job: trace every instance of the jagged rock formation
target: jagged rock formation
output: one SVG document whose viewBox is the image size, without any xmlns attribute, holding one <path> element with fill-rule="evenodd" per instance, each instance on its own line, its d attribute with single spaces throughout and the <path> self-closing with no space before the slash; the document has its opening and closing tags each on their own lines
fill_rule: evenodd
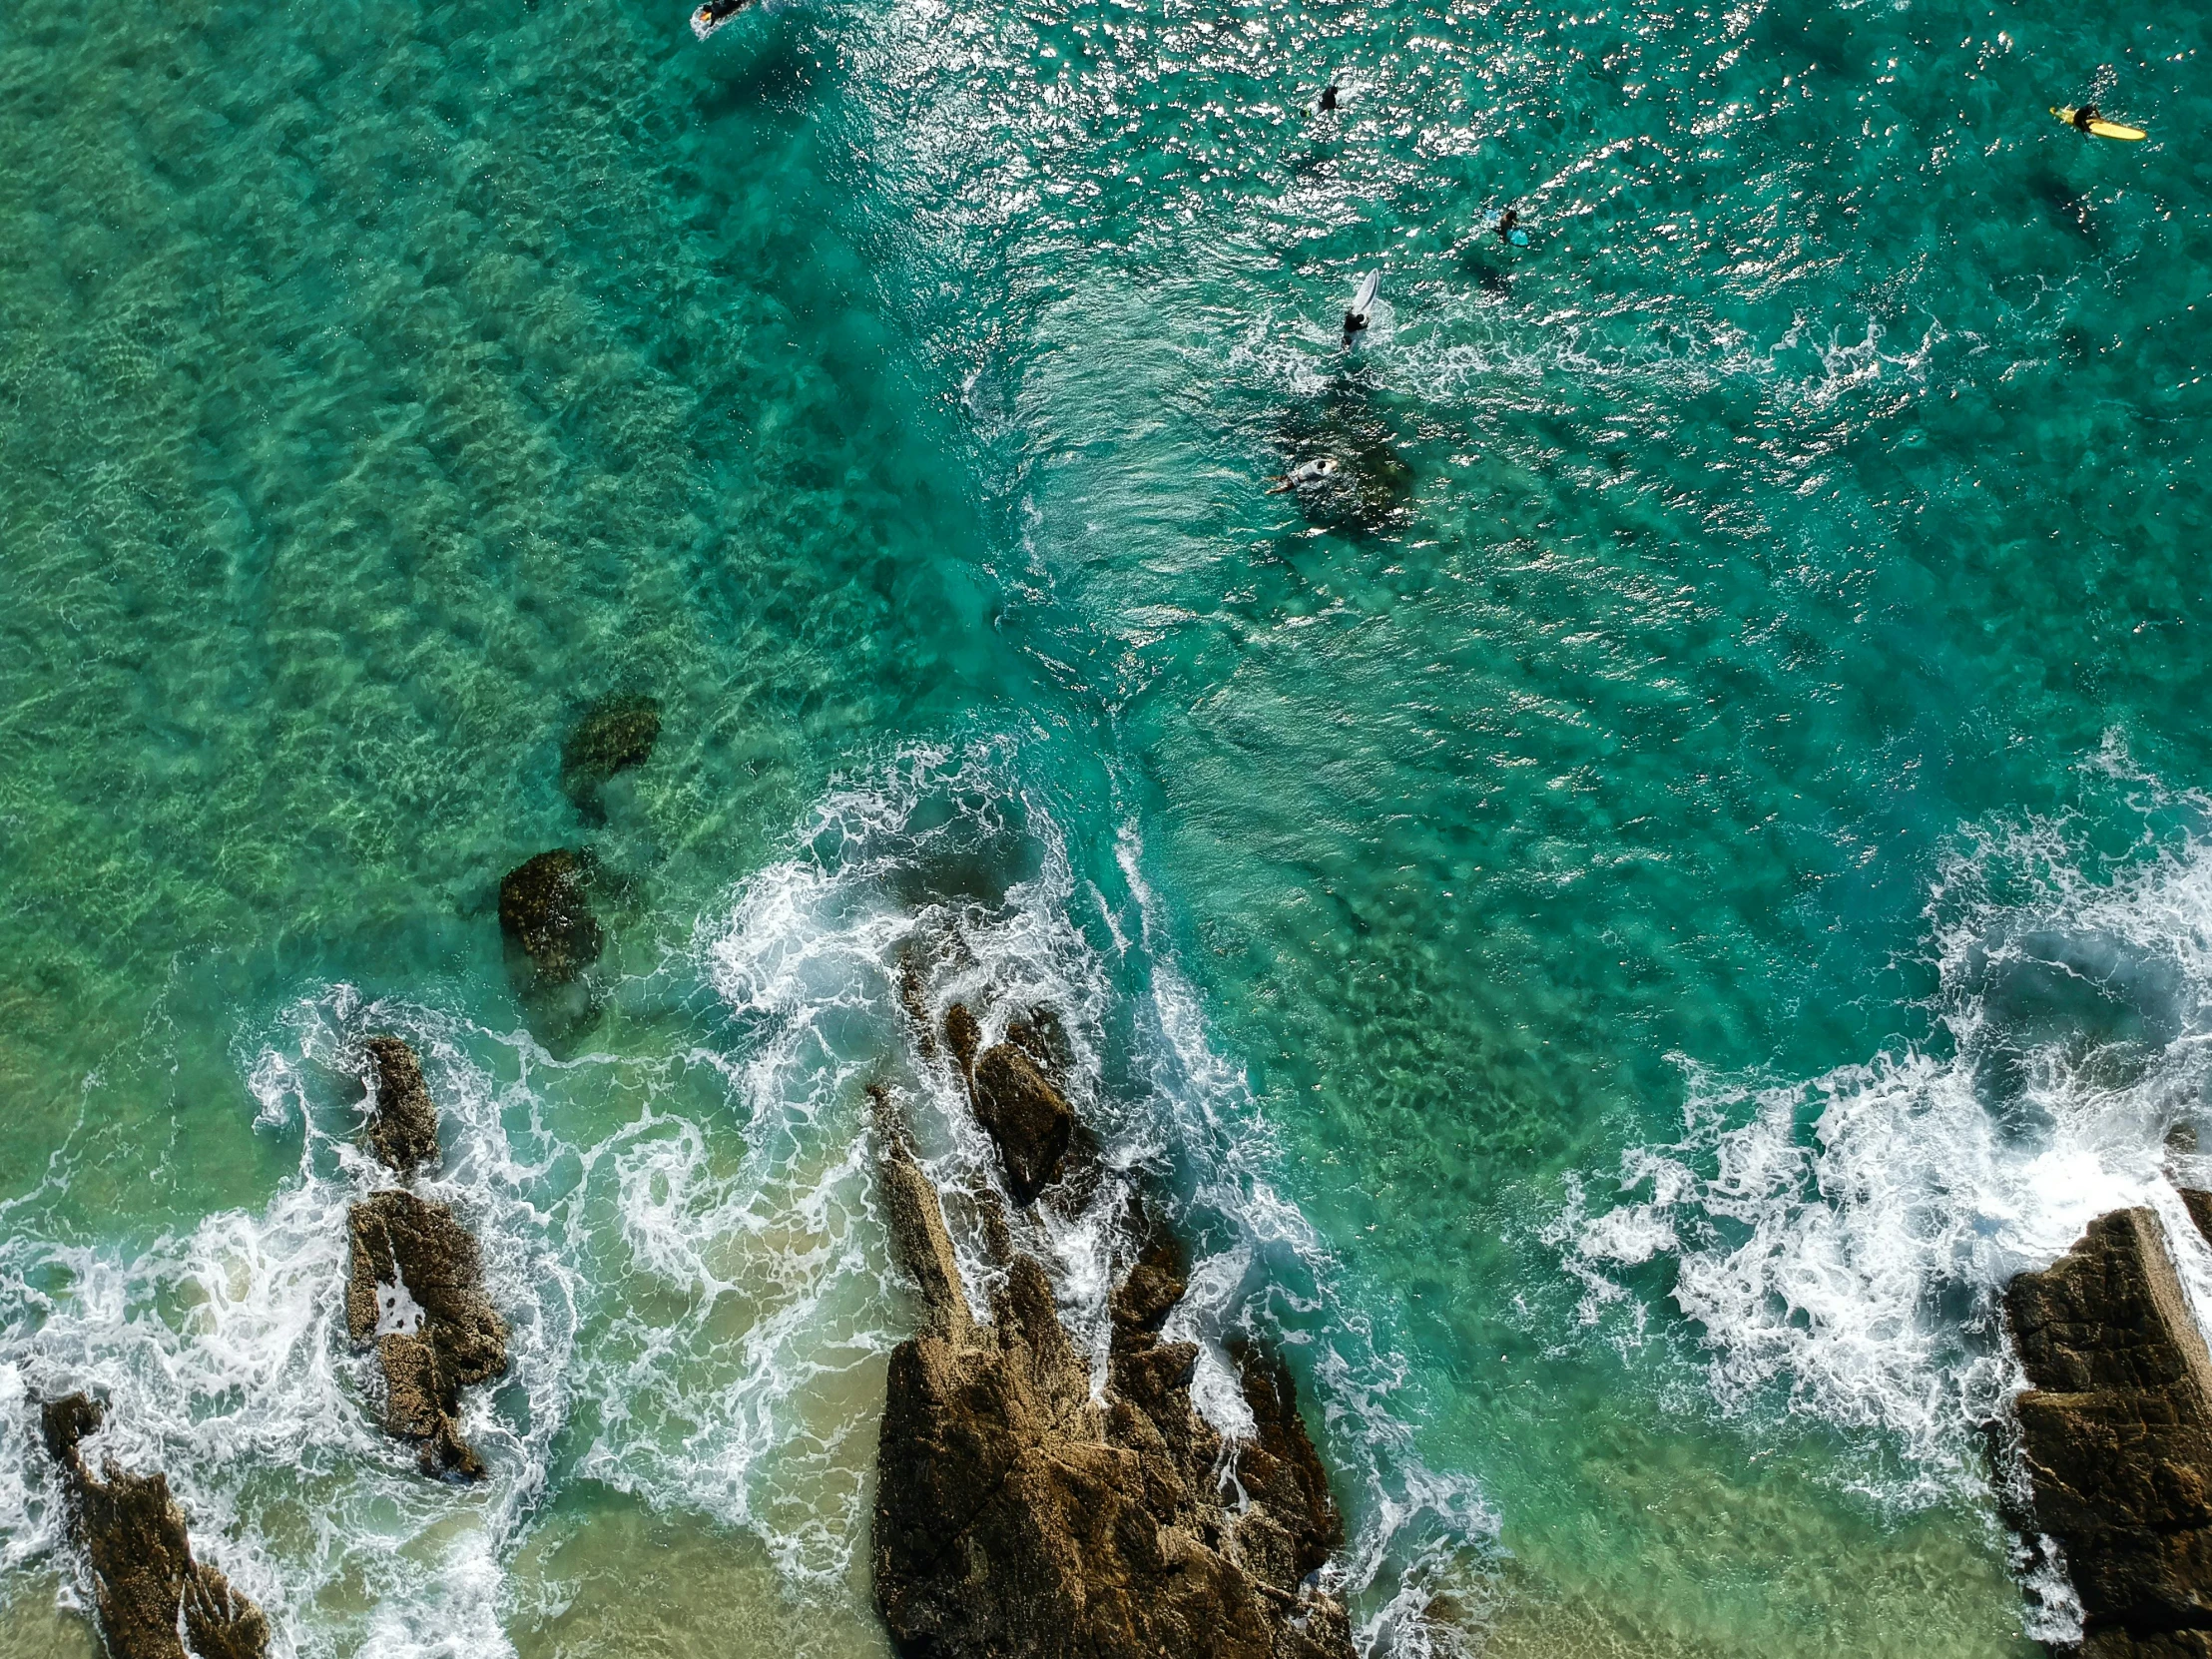
<svg viewBox="0 0 2212 1659">
<path fill-rule="evenodd" d="M 485 1472 L 480 1458 L 458 1433 L 459 1390 L 505 1373 L 508 1362 L 506 1331 L 484 1292 L 477 1243 L 447 1209 L 402 1190 L 386 1190 L 352 1207 L 349 1217 L 350 1258 L 345 1310 L 350 1334 L 355 1344 L 375 1343 L 386 1381 L 385 1429 L 400 1438 L 421 1442 L 419 1461 L 423 1472 L 473 1480 Z"/>
<path fill-rule="evenodd" d="M 619 773 L 646 763 L 655 749 L 661 726 L 659 704 L 651 697 L 629 696 L 608 699 L 588 711 L 562 747 L 560 785 L 588 824 L 605 822 L 602 786 Z"/>
<path fill-rule="evenodd" d="M 2212 1365 L 2151 1211 L 2136 1208 L 2099 1217 L 2067 1255 L 2043 1272 L 2020 1274 L 2006 1290 L 2005 1311 L 2020 1361 L 2033 1386 L 2016 1400 L 2023 1456 L 2033 1493 L 2034 1525 L 2059 1541 L 2084 1609 L 2084 1659 L 2204 1659 L 2212 1654 Z M 2204 1202 L 2198 1194 L 2189 1206 L 2202 1225 Z"/>
<path fill-rule="evenodd" d="M 438 1124 L 436 1108 L 425 1083 L 417 1057 L 409 1045 L 398 1037 L 370 1037 L 364 1044 L 373 1082 L 371 1114 L 363 1130 L 362 1140 L 372 1154 L 403 1177 L 424 1166 L 436 1163 L 438 1156 Z"/>
<path fill-rule="evenodd" d="M 1055 1062 L 1052 1040 L 1043 1033 L 1058 1031 L 1047 1016 L 1009 1025 L 1006 1041 L 978 1054 L 981 1030 L 971 1011 L 957 1002 L 948 1009 L 945 1024 L 946 1043 L 962 1066 L 975 1116 L 999 1150 L 1009 1195 L 1018 1207 L 1027 1207 L 1055 1180 L 1076 1137 L 1077 1121 L 1064 1095 L 1039 1064 Z"/>
<path fill-rule="evenodd" d="M 961 1288 L 937 1196 L 893 1128 L 879 1170 L 894 1253 L 920 1292 L 921 1330 L 892 1354 L 879 1446 L 873 1558 L 876 1602 L 898 1652 L 913 1659 L 1352 1659 L 1348 1620 L 1340 1603 L 1308 1576 L 1340 1542 L 1341 1526 L 1283 1370 L 1247 1356 L 1245 1388 L 1262 1415 L 1259 1442 L 1241 1449 L 1238 1470 L 1254 1500 L 1241 1514 L 1224 1505 L 1216 1477 L 1222 1442 L 1192 1407 L 1189 1389 L 1199 1351 L 1158 1336 L 1184 1287 L 1171 1243 L 1157 1239 L 1116 1293 L 1109 1381 L 1103 1403 L 1092 1400 L 1089 1373 L 1060 1323 L 1045 1272 L 1031 1257 L 1014 1255 L 987 1328 L 973 1318 Z"/>
<path fill-rule="evenodd" d="M 40 1436 L 61 1473 L 71 1533 L 90 1565 L 96 1621 L 111 1659 L 184 1659 L 188 1651 L 199 1659 L 261 1659 L 269 1647 L 269 1626 L 259 1607 L 216 1568 L 193 1558 L 186 1521 L 162 1473 L 134 1475 L 107 1459 L 99 1477 L 85 1468 L 78 1443 L 101 1426 L 105 1408 L 81 1392 L 42 1405 Z"/>
<path fill-rule="evenodd" d="M 571 983 L 600 956 L 605 938 L 587 900 L 597 870 L 589 852 L 558 848 L 538 854 L 506 874 L 500 884 L 498 911 L 503 935 L 527 960 L 533 973 L 526 989 L 543 990 Z"/>
</svg>

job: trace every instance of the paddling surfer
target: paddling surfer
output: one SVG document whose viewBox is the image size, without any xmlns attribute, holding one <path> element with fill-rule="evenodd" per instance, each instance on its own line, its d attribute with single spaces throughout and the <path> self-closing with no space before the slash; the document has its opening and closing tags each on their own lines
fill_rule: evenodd
<svg viewBox="0 0 2212 1659">
<path fill-rule="evenodd" d="M 695 34 L 703 40 L 747 5 L 749 0 L 706 0 L 692 14 L 691 21 Z"/>
</svg>

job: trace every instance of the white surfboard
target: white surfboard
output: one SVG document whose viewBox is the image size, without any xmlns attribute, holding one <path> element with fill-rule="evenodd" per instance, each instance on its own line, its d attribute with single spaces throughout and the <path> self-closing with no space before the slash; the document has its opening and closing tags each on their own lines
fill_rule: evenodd
<svg viewBox="0 0 2212 1659">
<path fill-rule="evenodd" d="M 1371 310 L 1379 292 L 1381 277 L 1380 270 L 1367 274 L 1350 308 L 1355 313 L 1366 317 Z"/>
</svg>

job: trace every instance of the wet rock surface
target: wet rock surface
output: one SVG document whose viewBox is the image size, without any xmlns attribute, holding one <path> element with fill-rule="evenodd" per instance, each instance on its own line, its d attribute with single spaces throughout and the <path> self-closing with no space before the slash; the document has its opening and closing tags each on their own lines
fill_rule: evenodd
<svg viewBox="0 0 2212 1659">
<path fill-rule="evenodd" d="M 575 981 L 602 954 L 604 934 L 589 905 L 589 894 L 598 870 L 588 851 L 557 848 L 536 855 L 508 872 L 500 882 L 498 913 L 503 936 L 529 965 L 521 987 L 527 992 L 552 989 Z"/>
<path fill-rule="evenodd" d="M 146 1475 L 127 1472 L 108 1459 L 97 1476 L 84 1465 L 79 1442 L 101 1426 L 105 1408 L 84 1394 L 74 1393 L 41 1406 L 41 1439 L 60 1471 L 71 1536 L 90 1566 L 95 1619 L 111 1659 L 183 1659 L 188 1652 L 202 1659 L 263 1659 L 270 1641 L 269 1624 L 257 1605 L 214 1567 L 193 1557 L 186 1520 L 161 1473 Z"/>
<path fill-rule="evenodd" d="M 653 754 L 661 728 L 660 706 L 654 698 L 642 696 L 626 696 L 607 699 L 588 710 L 562 746 L 560 786 L 588 823 L 601 823 L 605 821 L 604 785 L 618 774 L 644 764 Z"/>
<path fill-rule="evenodd" d="M 351 1209 L 348 1220 L 350 1252 L 346 1307 L 349 1334 L 359 1346 L 374 1342 L 386 1382 L 384 1428 L 397 1437 L 420 1443 L 419 1463 L 425 1472 L 472 1480 L 485 1472 L 481 1460 L 458 1432 L 460 1389 L 504 1374 L 508 1363 L 506 1331 L 484 1291 L 478 1244 L 447 1208 L 400 1189 L 376 1193 Z"/>
<path fill-rule="evenodd" d="M 1028 1206 L 1056 1178 L 1075 1135 L 1075 1117 L 1063 1095 L 1030 1054 L 1010 1043 L 999 1044 L 982 1053 L 974 1065 L 969 1094 L 975 1115 L 997 1147 L 1003 1163 L 1009 1195 L 1017 1206 Z"/>
<path fill-rule="evenodd" d="M 892 1354 L 879 1443 L 873 1562 L 876 1602 L 897 1651 L 911 1659 L 1151 1659 L 1165 1654 L 1235 1659 L 1352 1659 L 1344 1608 L 1306 1576 L 1336 1548 L 1342 1529 L 1281 1367 L 1246 1357 L 1246 1393 L 1267 1403 L 1258 1441 L 1238 1455 L 1266 1471 L 1242 1513 L 1224 1505 L 1215 1475 L 1222 1442 L 1190 1403 L 1197 1348 L 1161 1340 L 1159 1331 L 1185 1290 L 1173 1242 L 1155 1237 L 1114 1295 L 1112 1351 L 1104 1402 L 1092 1400 L 1090 1372 L 1060 1324 L 1046 1273 L 1030 1256 L 1013 1255 L 988 1326 L 976 1322 L 963 1296 L 937 1196 L 893 1127 L 879 1169 L 894 1254 L 920 1293 L 920 1331 Z"/>
<path fill-rule="evenodd" d="M 2100 1217 L 2068 1254 L 2047 1270 L 2016 1276 L 2004 1297 L 2008 1326 L 2032 1388 L 2016 1400 L 2023 1458 L 2033 1493 L 2033 1524 L 2059 1542 L 2083 1607 L 2085 1659 L 2212 1654 L 2212 1366 L 2151 1210 L 2134 1208 Z M 2202 1201 L 2191 1199 L 2191 1214 L 2204 1217 Z"/>
<path fill-rule="evenodd" d="M 1059 1177 L 1068 1154 L 1082 1137 L 1075 1114 L 1047 1069 L 1064 1070 L 1067 1059 L 1066 1035 L 1050 1010 L 1034 1010 L 1028 1019 L 1010 1021 L 1004 1041 L 980 1052 L 982 1026 L 968 1007 L 956 1002 L 946 1010 L 944 1042 L 961 1067 L 974 1115 L 998 1149 L 1009 1195 L 1017 1207 L 1026 1208 Z"/>
<path fill-rule="evenodd" d="M 371 1037 L 364 1043 L 372 1089 L 370 1115 L 362 1133 L 362 1141 L 371 1154 L 402 1176 L 436 1163 L 439 1154 L 437 1113 L 413 1049 L 397 1037 Z"/>
</svg>

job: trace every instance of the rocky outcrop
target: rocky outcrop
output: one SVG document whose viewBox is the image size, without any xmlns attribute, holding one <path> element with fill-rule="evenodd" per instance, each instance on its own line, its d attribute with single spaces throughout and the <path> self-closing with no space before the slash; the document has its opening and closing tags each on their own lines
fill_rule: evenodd
<svg viewBox="0 0 2212 1659">
<path fill-rule="evenodd" d="M 105 1408 L 81 1392 L 42 1405 L 41 1436 L 61 1475 L 71 1535 L 89 1565 L 95 1618 L 111 1659 L 183 1659 L 188 1651 L 199 1659 L 261 1659 L 269 1647 L 270 1629 L 261 1610 L 218 1569 L 193 1557 L 186 1520 L 162 1473 L 143 1475 L 122 1470 L 110 1458 L 97 1477 L 85 1467 L 78 1443 L 101 1426 Z"/>
<path fill-rule="evenodd" d="M 561 759 L 560 786 L 588 823 L 604 823 L 603 786 L 619 773 L 644 764 L 653 753 L 661 728 L 659 704 L 651 697 L 631 696 L 608 699 L 588 711 L 563 745 Z"/>
<path fill-rule="evenodd" d="M 498 910 L 501 929 L 509 944 L 528 961 L 530 973 L 524 989 L 541 991 L 572 983 L 601 955 L 605 937 L 587 899 L 598 869 L 589 852 L 558 848 L 538 854 L 507 873 L 500 883 Z"/>
<path fill-rule="evenodd" d="M 2151 1210 L 2134 1208 L 2100 1217 L 2067 1255 L 2045 1271 L 2016 1276 L 2005 1293 L 2006 1318 L 2031 1388 L 2016 1400 L 2022 1454 L 2033 1495 L 2033 1524 L 2061 1544 L 2083 1609 L 2085 1659 L 2159 1659 L 2212 1655 L 2212 1367 Z"/>
<path fill-rule="evenodd" d="M 506 1331 L 484 1291 L 477 1243 L 446 1207 L 391 1189 L 353 1206 L 349 1216 L 350 1259 L 345 1301 L 349 1333 L 357 1345 L 375 1344 L 386 1382 L 384 1427 L 399 1438 L 420 1442 L 419 1463 L 425 1472 L 472 1480 L 485 1472 L 481 1460 L 458 1432 L 459 1390 L 505 1373 L 508 1362 Z"/>
<path fill-rule="evenodd" d="M 361 1140 L 373 1155 L 403 1177 L 438 1160 L 438 1116 L 413 1049 L 399 1037 L 371 1037 L 363 1044 L 369 1066 L 371 1085 L 370 1112 Z"/>
<path fill-rule="evenodd" d="M 974 1115 L 998 1149 L 1009 1195 L 1017 1207 L 1027 1207 L 1060 1175 L 1063 1162 L 1077 1138 L 1077 1120 L 1061 1090 L 1042 1068 L 1059 1060 L 1053 1042 L 1059 1026 L 1047 1015 L 1009 1025 L 1007 1040 L 979 1053 L 981 1027 L 965 1004 L 955 1003 L 946 1011 L 945 1042 L 962 1066 Z"/>
<path fill-rule="evenodd" d="M 1342 1534 L 1284 1370 L 1248 1355 L 1246 1393 L 1266 1407 L 1258 1442 L 1239 1448 L 1238 1470 L 1254 1500 L 1240 1512 L 1223 1504 L 1216 1472 L 1224 1447 L 1190 1402 L 1198 1349 L 1159 1336 L 1184 1287 L 1172 1243 L 1156 1239 L 1116 1291 L 1109 1379 L 1103 1400 L 1092 1399 L 1090 1374 L 1059 1321 L 1046 1273 L 1030 1256 L 1013 1255 L 987 1327 L 974 1319 L 961 1288 L 937 1195 L 893 1128 L 881 1164 L 881 1191 L 896 1258 L 915 1283 L 921 1308 L 918 1333 L 892 1353 L 879 1445 L 873 1559 L 876 1602 L 897 1651 L 911 1659 L 1150 1659 L 1165 1655 L 1234 1659 L 1352 1659 L 1344 1608 L 1310 1576 Z"/>
</svg>

